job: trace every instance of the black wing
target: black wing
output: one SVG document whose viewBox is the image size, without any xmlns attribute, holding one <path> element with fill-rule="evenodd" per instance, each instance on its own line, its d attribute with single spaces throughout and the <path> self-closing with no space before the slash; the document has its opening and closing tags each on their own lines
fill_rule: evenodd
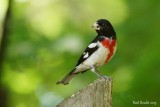
<svg viewBox="0 0 160 107">
<path fill-rule="evenodd" d="M 91 48 L 87 47 L 84 52 L 79 59 L 77 64 L 76 65 L 76 66 L 82 63 L 83 62 L 93 54 L 99 47 L 97 44 L 95 47 Z M 106 37 L 102 36 L 98 36 L 89 44 L 96 43 L 99 41 L 101 41 Z M 87 54 L 88 52 L 88 57 L 83 57 Z"/>
</svg>

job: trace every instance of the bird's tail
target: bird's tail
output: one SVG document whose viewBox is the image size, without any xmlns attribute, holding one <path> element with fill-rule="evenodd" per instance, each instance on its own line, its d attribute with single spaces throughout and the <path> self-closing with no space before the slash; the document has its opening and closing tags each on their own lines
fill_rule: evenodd
<svg viewBox="0 0 160 107">
<path fill-rule="evenodd" d="M 75 73 L 73 72 L 77 69 L 73 69 L 70 73 L 65 76 L 62 80 L 57 82 L 56 84 L 61 84 L 65 85 L 69 84 L 69 82 L 72 78 L 78 74 L 79 73 Z"/>
</svg>

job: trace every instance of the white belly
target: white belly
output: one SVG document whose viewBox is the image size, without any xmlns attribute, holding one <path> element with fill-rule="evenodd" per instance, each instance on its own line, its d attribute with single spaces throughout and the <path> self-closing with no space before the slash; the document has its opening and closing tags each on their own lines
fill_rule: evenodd
<svg viewBox="0 0 160 107">
<path fill-rule="evenodd" d="M 108 49 L 104 47 L 98 42 L 98 46 L 99 46 L 98 50 L 96 51 L 87 59 L 81 64 L 78 66 L 77 65 L 77 70 L 74 72 L 78 72 L 86 70 L 91 68 L 91 66 L 97 66 L 95 67 L 101 66 L 105 63 L 107 55 L 109 54 L 109 50 Z"/>
</svg>

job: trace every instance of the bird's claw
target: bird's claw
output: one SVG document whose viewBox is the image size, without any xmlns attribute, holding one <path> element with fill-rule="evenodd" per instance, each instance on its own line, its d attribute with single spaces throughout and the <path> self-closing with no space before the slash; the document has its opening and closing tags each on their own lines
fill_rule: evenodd
<svg viewBox="0 0 160 107">
<path fill-rule="evenodd" d="M 99 78 L 107 80 L 111 80 L 111 77 L 107 76 L 102 76 Z"/>
</svg>

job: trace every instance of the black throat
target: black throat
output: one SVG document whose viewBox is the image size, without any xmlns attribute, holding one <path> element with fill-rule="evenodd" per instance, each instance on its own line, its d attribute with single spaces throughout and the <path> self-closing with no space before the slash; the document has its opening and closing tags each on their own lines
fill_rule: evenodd
<svg viewBox="0 0 160 107">
<path fill-rule="evenodd" d="M 116 33 L 112 27 L 111 29 L 107 29 L 97 30 L 95 31 L 97 32 L 99 36 L 104 36 L 109 38 L 116 39 Z"/>
</svg>

